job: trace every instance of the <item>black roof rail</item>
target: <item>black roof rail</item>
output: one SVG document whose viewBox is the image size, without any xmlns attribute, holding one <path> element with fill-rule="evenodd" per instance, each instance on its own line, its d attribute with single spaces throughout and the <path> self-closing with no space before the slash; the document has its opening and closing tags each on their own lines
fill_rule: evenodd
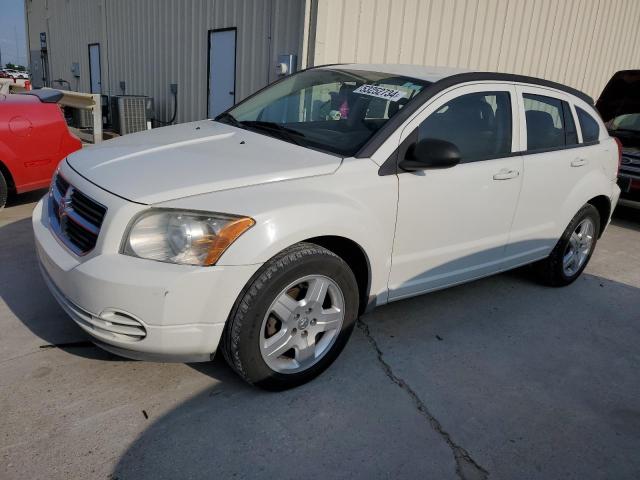
<svg viewBox="0 0 640 480">
<path fill-rule="evenodd" d="M 490 72 L 465 72 L 446 77 L 434 83 L 434 85 L 441 85 L 441 90 L 459 83 L 463 83 L 475 81 L 498 81 L 522 83 L 527 83 L 551 88 L 563 91 L 579 98 L 593 107 L 595 101 L 589 96 L 583 92 L 574 88 L 552 81 L 535 77 L 517 74 Z"/>
</svg>

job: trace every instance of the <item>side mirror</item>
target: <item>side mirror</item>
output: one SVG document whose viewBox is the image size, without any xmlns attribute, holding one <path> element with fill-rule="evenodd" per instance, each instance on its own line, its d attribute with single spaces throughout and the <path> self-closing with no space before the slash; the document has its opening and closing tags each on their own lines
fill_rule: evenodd
<svg viewBox="0 0 640 480">
<path fill-rule="evenodd" d="M 405 158 L 400 161 L 399 166 L 401 169 L 410 172 L 433 168 L 449 168 L 458 164 L 462 158 L 459 150 L 455 144 L 447 141 L 436 139 L 424 139 L 410 146 L 406 152 Z"/>
</svg>

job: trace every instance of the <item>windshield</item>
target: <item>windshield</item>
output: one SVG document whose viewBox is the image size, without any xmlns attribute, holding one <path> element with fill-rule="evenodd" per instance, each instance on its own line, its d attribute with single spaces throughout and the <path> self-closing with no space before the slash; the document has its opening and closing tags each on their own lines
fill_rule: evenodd
<svg viewBox="0 0 640 480">
<path fill-rule="evenodd" d="M 431 82 L 386 73 L 352 70 L 312 69 L 292 76 L 269 87 L 218 117 L 219 121 L 280 138 L 299 145 L 345 156 L 352 156 L 394 115 Z"/>
</svg>

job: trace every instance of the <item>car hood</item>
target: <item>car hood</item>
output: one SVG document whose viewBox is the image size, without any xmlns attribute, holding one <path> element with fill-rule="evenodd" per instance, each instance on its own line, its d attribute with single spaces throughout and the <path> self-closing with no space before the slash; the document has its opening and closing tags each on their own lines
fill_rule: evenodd
<svg viewBox="0 0 640 480">
<path fill-rule="evenodd" d="M 620 115 L 635 113 L 640 113 L 640 70 L 624 70 L 615 73 L 611 78 L 603 90 L 596 104 L 596 108 L 600 114 L 605 123 Z"/>
<path fill-rule="evenodd" d="M 333 173 L 340 165 L 342 158 L 302 147 L 269 136 L 209 120 L 205 120 L 126 135 L 82 150 L 70 156 L 67 161 L 75 171 L 93 183 L 128 200 L 146 204 L 158 203 L 194 195 L 254 185 Z"/>
<path fill-rule="evenodd" d="M 640 147 L 640 132 L 631 131 L 625 130 L 608 130 L 610 135 L 619 139 L 625 149 L 631 149 L 638 150 Z"/>
</svg>

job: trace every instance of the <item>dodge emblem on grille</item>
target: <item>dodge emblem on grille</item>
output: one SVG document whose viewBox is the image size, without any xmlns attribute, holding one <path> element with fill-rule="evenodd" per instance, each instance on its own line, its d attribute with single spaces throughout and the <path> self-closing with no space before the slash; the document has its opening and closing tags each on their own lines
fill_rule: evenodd
<svg viewBox="0 0 640 480">
<path fill-rule="evenodd" d="M 58 213 L 61 221 L 64 215 L 65 217 L 71 209 L 72 201 L 71 196 L 73 192 L 73 187 L 69 187 L 65 193 L 65 194 L 61 199 L 58 206 Z"/>
</svg>

